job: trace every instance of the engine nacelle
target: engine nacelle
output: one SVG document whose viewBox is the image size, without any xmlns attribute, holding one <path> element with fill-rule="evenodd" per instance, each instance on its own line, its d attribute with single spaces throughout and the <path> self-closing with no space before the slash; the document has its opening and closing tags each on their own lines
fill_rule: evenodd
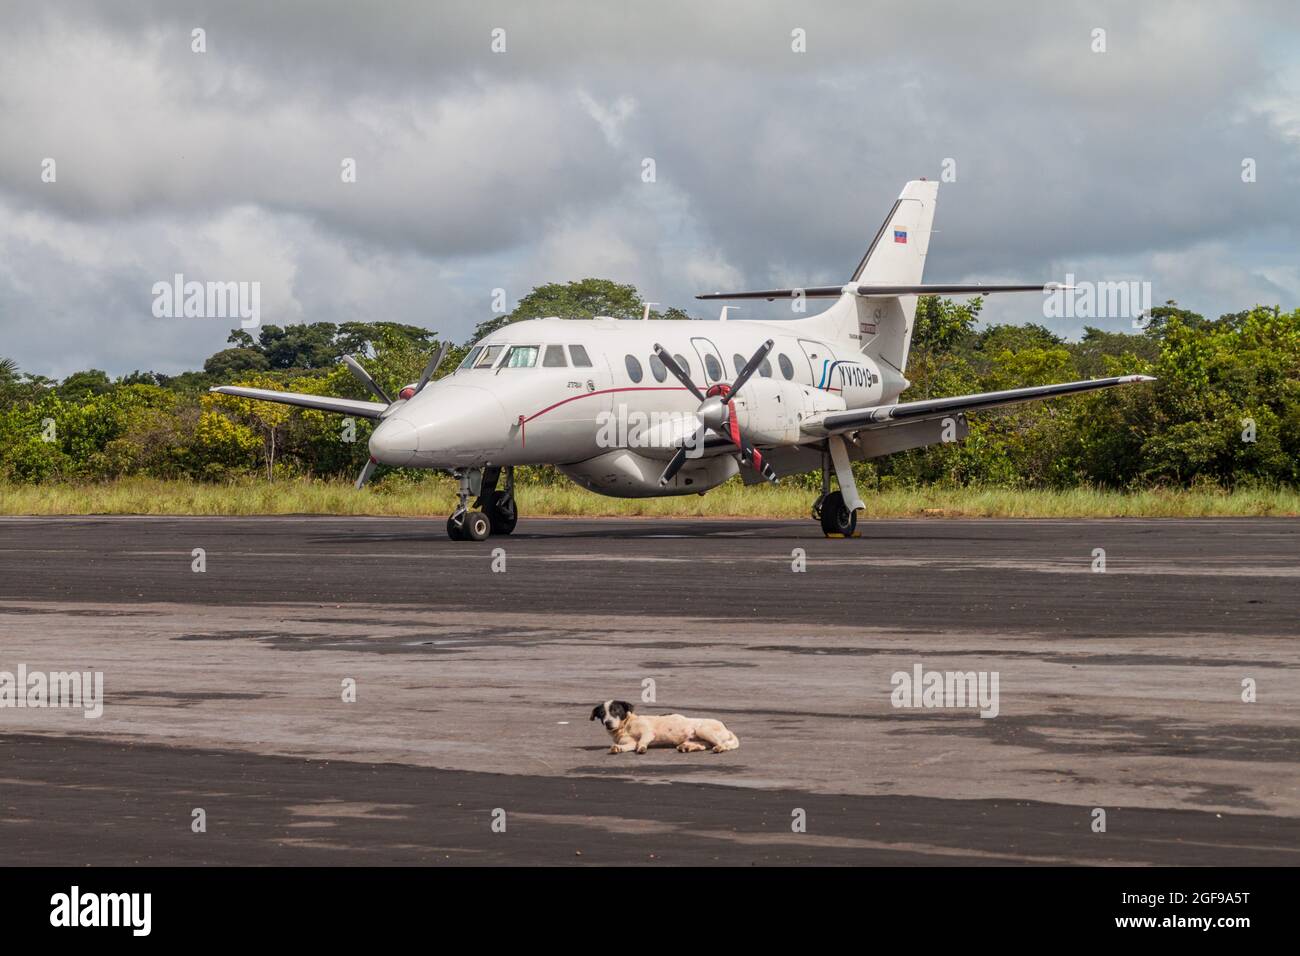
<svg viewBox="0 0 1300 956">
<path fill-rule="evenodd" d="M 660 487 L 659 481 L 668 461 L 648 457 L 627 449 L 617 449 L 582 462 L 557 466 L 559 471 L 587 490 L 613 497 L 634 498 L 701 493 L 719 485 L 738 473 L 739 466 L 731 454 L 689 459 L 666 486 Z"/>
<path fill-rule="evenodd" d="M 801 438 L 801 424 L 809 418 L 845 410 L 845 402 L 839 395 L 793 382 L 787 382 L 755 377 L 746 382 L 735 400 L 737 422 L 743 434 L 754 444 L 779 445 L 793 444 Z"/>
</svg>

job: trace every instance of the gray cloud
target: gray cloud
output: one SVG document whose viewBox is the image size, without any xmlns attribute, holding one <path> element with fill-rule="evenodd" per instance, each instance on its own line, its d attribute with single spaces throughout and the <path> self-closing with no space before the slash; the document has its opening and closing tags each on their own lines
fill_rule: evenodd
<svg viewBox="0 0 1300 956">
<path fill-rule="evenodd" d="M 836 282 L 845 278 L 906 178 L 940 175 L 944 158 L 956 160 L 957 182 L 943 184 L 928 279 L 1134 277 L 1211 314 L 1261 301 L 1297 303 L 1297 224 L 1300 220 L 1298 12 L 1286 3 L 1251 7 L 1249 16 L 1206 4 L 969 5 L 485 3 L 154 3 L 66 2 L 0 10 L 0 350 L 28 368 L 61 374 L 86 366 L 190 368 L 223 343 L 230 323 L 153 319 L 149 286 L 179 271 L 196 278 L 261 280 L 264 322 L 398 318 L 462 337 L 486 316 L 493 287 L 518 297 L 535 283 L 598 274 L 636 283 L 650 300 L 686 306 L 695 292 L 733 284 Z M 991 303 L 992 318 L 1043 321 L 1036 301 Z M 206 29 L 208 53 L 189 52 L 192 28 Z M 342 158 L 357 159 L 358 182 L 340 183 Z M 57 159 L 58 183 L 41 183 L 40 161 Z M 506 29 L 506 54 L 489 50 L 492 28 Z M 1258 182 L 1241 182 L 1242 158 L 1256 160 Z M 790 51 L 793 29 L 806 30 L 808 53 Z M 1107 53 L 1092 53 L 1092 29 L 1106 29 Z M 641 182 L 643 158 L 656 160 L 657 182 Z M 781 315 L 776 305 L 745 313 Z"/>
</svg>

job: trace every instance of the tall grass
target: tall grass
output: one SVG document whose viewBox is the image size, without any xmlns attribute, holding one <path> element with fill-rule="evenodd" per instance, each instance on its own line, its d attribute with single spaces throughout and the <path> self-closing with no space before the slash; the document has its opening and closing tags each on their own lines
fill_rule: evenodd
<svg viewBox="0 0 1300 956">
<path fill-rule="evenodd" d="M 252 479 L 223 485 L 130 478 L 106 483 L 18 485 L 0 483 L 0 515 L 250 515 L 305 514 L 445 517 L 454 501 L 455 486 L 451 479 L 375 485 L 358 492 L 347 481 L 287 480 L 271 483 Z M 1127 492 L 1082 488 L 1056 491 L 1044 490 L 923 488 L 865 491 L 866 517 L 905 517 L 916 516 L 1063 518 L 1075 517 L 1171 517 L 1300 516 L 1300 493 L 1291 489 L 1253 489 L 1233 491 L 1161 489 Z M 806 518 L 814 494 L 802 488 L 759 486 L 748 488 L 730 483 L 703 496 L 644 499 L 616 499 L 599 496 L 568 484 L 519 486 L 517 493 L 522 516 L 681 516 Z"/>
</svg>

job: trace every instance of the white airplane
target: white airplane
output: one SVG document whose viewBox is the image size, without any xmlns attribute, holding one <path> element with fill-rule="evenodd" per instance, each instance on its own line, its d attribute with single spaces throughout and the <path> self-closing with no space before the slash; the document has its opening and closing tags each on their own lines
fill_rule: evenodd
<svg viewBox="0 0 1300 956">
<path fill-rule="evenodd" d="M 740 473 L 747 485 L 821 469 L 822 489 L 811 510 L 827 537 L 851 537 L 863 504 L 850 463 L 967 436 L 967 412 L 1151 380 L 1133 375 L 910 402 L 897 401 L 909 384 L 905 374 L 918 295 L 1050 291 L 1061 286 L 921 284 L 939 184 L 921 179 L 907 183 L 848 282 L 842 286 L 701 295 L 700 299 L 834 298 L 832 306 L 819 314 L 789 321 L 726 321 L 713 323 L 673 320 L 523 321 L 507 325 L 475 343 L 453 374 L 432 381 L 447 346 L 432 358 L 420 379 L 390 399 L 353 357 L 344 360 L 380 402 L 228 386 L 212 388 L 215 392 L 377 419 L 359 489 L 378 464 L 448 470 L 459 480 L 458 503 L 446 525 L 452 540 L 480 540 L 515 530 L 514 466 L 550 464 L 584 488 L 617 498 L 702 494 Z"/>
</svg>

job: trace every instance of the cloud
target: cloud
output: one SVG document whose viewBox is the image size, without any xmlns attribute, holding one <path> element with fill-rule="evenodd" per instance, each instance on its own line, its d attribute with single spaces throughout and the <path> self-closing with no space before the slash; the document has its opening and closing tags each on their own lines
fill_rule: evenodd
<svg viewBox="0 0 1300 956">
<path fill-rule="evenodd" d="M 0 329 L 4 352 L 35 371 L 193 367 L 223 343 L 226 331 L 211 325 L 162 327 L 140 308 L 140 290 L 179 271 L 200 279 L 262 281 L 267 322 L 377 317 L 424 324 L 461 338 L 486 316 L 493 287 L 517 299 L 532 284 L 598 275 L 635 283 L 649 299 L 713 316 L 689 297 L 707 289 L 842 281 L 907 178 L 940 176 L 945 158 L 955 161 L 956 182 L 943 182 L 927 279 L 1058 279 L 1067 268 L 1140 276 L 1189 307 L 1214 315 L 1263 296 L 1292 306 L 1300 203 L 1298 10 L 1278 1 L 1245 16 L 1215 6 L 1103 3 L 1068 8 L 1027 3 L 998 8 L 824 2 L 603 4 L 263 2 L 152 0 L 120 4 L 67 1 L 0 11 Z M 1035 320 L 1039 305 L 999 300 L 985 314 Z M 57 183 L 41 182 L 43 158 L 57 159 Z M 207 53 L 190 52 L 194 28 L 206 30 Z M 491 52 L 492 29 L 506 30 L 507 52 Z M 807 53 L 791 50 L 793 29 L 806 31 Z M 356 160 L 356 183 L 342 182 L 341 163 Z M 655 160 L 656 182 L 641 181 L 643 159 Z M 1241 181 L 1244 158 L 1255 161 L 1257 181 Z M 745 316 L 788 314 L 755 302 Z M 1091 50 L 1096 28 L 1106 30 L 1106 53 Z"/>
</svg>

